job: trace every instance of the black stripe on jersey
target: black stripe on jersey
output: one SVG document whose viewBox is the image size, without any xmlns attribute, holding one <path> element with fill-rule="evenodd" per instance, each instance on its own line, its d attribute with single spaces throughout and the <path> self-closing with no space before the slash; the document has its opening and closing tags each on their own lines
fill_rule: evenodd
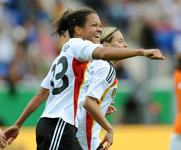
<svg viewBox="0 0 181 150">
<path fill-rule="evenodd" d="M 55 129 L 52 140 L 50 145 L 49 150 L 58 150 L 59 146 L 63 133 L 66 123 L 67 122 L 63 121 L 60 117 L 59 119 Z"/>
<path fill-rule="evenodd" d="M 111 76 L 107 81 L 109 84 L 115 77 L 116 73 L 117 72 L 113 71 Z"/>
<path fill-rule="evenodd" d="M 110 68 L 107 78 L 106 76 L 106 80 L 109 84 L 111 82 L 112 78 L 115 78 L 116 72 L 112 64 L 108 61 L 107 61 L 110 66 Z"/>
<path fill-rule="evenodd" d="M 107 77 L 106 80 L 109 78 L 111 73 L 112 73 L 113 69 L 109 62 L 107 63 L 110 65 L 110 69 Z"/>
</svg>

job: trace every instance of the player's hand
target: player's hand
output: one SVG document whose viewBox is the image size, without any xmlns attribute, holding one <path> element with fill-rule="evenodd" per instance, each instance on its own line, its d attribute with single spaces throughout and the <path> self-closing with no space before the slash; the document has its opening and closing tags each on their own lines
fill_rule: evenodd
<svg viewBox="0 0 181 150">
<path fill-rule="evenodd" d="M 5 130 L 4 133 L 8 142 L 9 145 L 13 142 L 18 135 L 19 133 L 19 127 L 15 125 L 14 125 L 10 127 Z"/>
<path fill-rule="evenodd" d="M 107 142 L 107 145 L 103 148 L 100 149 L 103 150 L 108 150 L 109 148 L 113 143 L 113 129 L 112 132 L 107 132 L 105 136 L 103 137 L 105 138 L 101 141 L 100 145 L 104 145 L 105 142 Z"/>
<path fill-rule="evenodd" d="M 159 49 L 150 49 L 148 50 L 144 50 L 144 54 L 142 54 L 146 57 L 150 58 L 151 60 L 154 59 L 159 59 L 164 60 L 165 58 L 164 57 Z"/>
<path fill-rule="evenodd" d="M 2 149 L 6 147 L 6 139 L 5 135 L 1 129 L 0 130 L 0 148 L 2 148 Z"/>
<path fill-rule="evenodd" d="M 112 113 L 113 113 L 117 111 L 116 109 L 117 108 L 111 105 L 110 104 L 106 112 L 105 116 L 107 116 L 111 114 Z M 111 104 L 115 104 L 115 102 L 111 102 Z"/>
</svg>

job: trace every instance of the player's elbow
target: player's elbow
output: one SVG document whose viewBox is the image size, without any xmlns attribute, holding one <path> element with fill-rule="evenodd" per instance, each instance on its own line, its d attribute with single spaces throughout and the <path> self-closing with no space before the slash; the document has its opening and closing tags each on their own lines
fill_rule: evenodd
<svg viewBox="0 0 181 150">
<path fill-rule="evenodd" d="M 86 98 L 83 104 L 83 107 L 87 110 L 89 105 L 88 102 L 88 100 Z"/>
<path fill-rule="evenodd" d="M 92 105 L 93 99 L 92 97 L 87 96 L 86 95 L 85 100 L 83 104 L 83 106 L 87 111 L 91 109 Z"/>
</svg>

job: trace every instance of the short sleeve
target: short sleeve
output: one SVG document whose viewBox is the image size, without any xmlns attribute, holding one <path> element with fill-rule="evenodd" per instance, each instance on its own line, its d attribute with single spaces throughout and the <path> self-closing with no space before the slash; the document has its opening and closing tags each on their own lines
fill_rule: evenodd
<svg viewBox="0 0 181 150">
<path fill-rule="evenodd" d="M 93 50 L 94 51 L 97 47 L 101 47 L 101 44 L 95 44 L 87 40 L 79 39 L 75 44 L 74 48 L 75 54 L 75 58 L 81 62 L 84 62 L 90 60 L 94 59 L 92 57 Z"/>
<path fill-rule="evenodd" d="M 94 60 L 90 65 L 90 66 L 92 69 L 92 73 L 90 81 L 90 84 L 87 92 L 87 96 L 90 96 L 96 98 L 97 100 L 101 100 L 101 98 L 104 94 L 107 88 L 108 89 L 110 87 L 111 83 L 108 83 L 106 80 L 108 74 L 110 69 L 110 67 L 107 62 L 100 60 Z"/>
<path fill-rule="evenodd" d="M 99 79 L 99 80 L 95 78 L 92 78 L 91 82 L 86 95 L 89 96 L 90 96 L 97 99 L 99 101 L 100 101 L 102 96 L 103 96 L 105 92 L 108 87 L 107 82 L 104 81 L 106 80 L 103 80 Z"/>
<path fill-rule="evenodd" d="M 53 66 L 55 61 L 57 60 L 55 58 L 54 62 L 53 62 L 51 67 L 47 75 L 43 80 L 41 84 L 41 87 L 48 89 L 52 89 L 51 88 L 50 82 L 52 73 L 51 72 Z"/>
<path fill-rule="evenodd" d="M 43 80 L 41 84 L 41 88 L 42 87 L 46 89 L 50 89 L 50 78 L 49 73 Z"/>
</svg>

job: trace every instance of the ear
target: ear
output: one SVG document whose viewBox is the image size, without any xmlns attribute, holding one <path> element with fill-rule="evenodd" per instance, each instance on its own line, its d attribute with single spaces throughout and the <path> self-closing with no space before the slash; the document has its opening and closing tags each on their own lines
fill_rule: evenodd
<svg viewBox="0 0 181 150">
<path fill-rule="evenodd" d="M 78 26 L 76 26 L 74 27 L 75 33 L 76 34 L 79 36 L 83 35 L 82 34 L 82 28 Z"/>
<path fill-rule="evenodd" d="M 106 47 L 110 47 L 109 43 L 107 42 L 103 42 L 103 46 Z"/>
</svg>

